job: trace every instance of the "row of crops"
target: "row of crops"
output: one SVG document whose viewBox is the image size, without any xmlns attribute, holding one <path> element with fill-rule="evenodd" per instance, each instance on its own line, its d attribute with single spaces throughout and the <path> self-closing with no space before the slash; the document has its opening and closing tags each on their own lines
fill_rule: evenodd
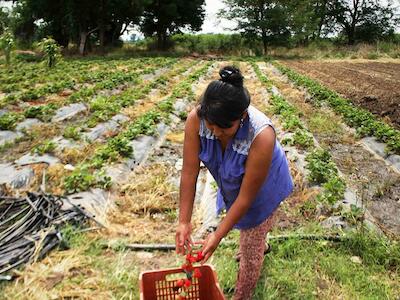
<svg viewBox="0 0 400 300">
<path fill-rule="evenodd" d="M 170 138 L 182 137 L 184 120 L 187 112 L 213 76 L 217 76 L 218 64 L 206 61 L 185 59 L 166 59 L 158 63 L 153 59 L 148 59 L 152 72 L 144 74 L 140 68 L 136 70 L 141 76 L 136 80 L 128 80 L 109 89 L 103 87 L 95 89 L 94 93 L 76 102 L 66 102 L 60 108 L 81 103 L 85 110 L 62 121 L 54 121 L 58 108 L 50 119 L 23 131 L 23 135 L 15 142 L 3 147 L 1 154 L 4 163 L 18 164 L 24 158 L 34 157 L 40 161 L 50 157 L 57 160 L 41 168 L 22 166 L 18 168 L 31 168 L 34 173 L 28 189 L 36 189 L 44 176 L 47 191 L 60 194 L 81 192 L 96 189 L 103 190 L 110 189 L 117 206 L 107 213 L 107 229 L 90 233 L 76 233 L 75 228 L 65 230 L 73 249 L 51 253 L 49 259 L 37 262 L 25 272 L 21 272 L 19 282 L 4 288 L 6 300 L 17 292 L 23 297 L 32 298 L 39 289 L 41 296 L 94 298 L 100 296 L 105 299 L 138 298 L 138 272 L 147 269 L 173 267 L 179 266 L 179 260 L 170 253 L 133 253 L 128 250 L 129 243 L 173 243 L 176 218 L 178 173 L 182 142 L 174 143 L 167 139 L 160 147 L 155 141 L 172 129 L 173 133 Z M 284 93 L 280 93 L 270 76 L 271 68 L 266 62 L 238 62 L 246 78 L 246 85 L 252 95 L 253 104 L 273 118 L 279 138 L 287 151 L 296 185 L 295 193 L 282 205 L 281 212 L 296 218 L 293 226 L 273 233 L 315 232 L 329 234 L 342 233 L 341 228 L 323 229 L 319 227 L 322 220 L 340 217 L 352 226 L 360 215 L 358 208 L 352 206 L 350 211 L 342 209 L 340 205 L 345 189 L 351 188 L 331 153 L 323 149 L 304 120 L 304 114 Z M 396 287 L 391 286 L 390 280 L 398 278 L 391 271 L 396 267 L 395 246 L 387 244 L 378 245 L 371 239 L 371 249 L 385 249 L 390 258 L 377 257 L 378 264 L 363 254 L 363 244 L 358 248 L 349 242 L 341 247 L 330 243 L 292 240 L 279 244 L 272 242 L 272 252 L 266 262 L 267 266 L 257 287 L 255 299 L 265 299 L 266 294 L 276 298 L 330 298 L 333 292 L 353 298 L 363 297 L 367 293 L 362 288 L 366 282 L 370 283 L 368 292 L 374 295 L 395 295 Z M 212 262 L 216 266 L 220 284 L 227 296 L 233 293 L 237 265 L 232 259 L 237 249 L 230 246 L 221 246 L 216 252 Z M 364 268 L 350 260 L 356 254 L 373 267 Z M 331 284 L 324 290 L 315 290 L 316 282 L 321 282 L 323 277 Z M 136 169 L 139 158 L 149 155 L 146 165 Z M 113 168 L 123 171 L 121 182 L 109 170 Z M 11 110 L 27 101 L 7 105 L 3 108 Z M 357 281 L 346 277 L 348 272 L 359 275 Z M 331 260 L 339 264 L 332 277 Z M 52 93 L 36 101 L 51 101 Z M 17 131 L 19 124 L 33 118 L 25 117 L 11 131 Z M 227 239 L 238 243 L 238 236 L 234 234 Z M 59 266 L 64 266 L 61 277 L 56 275 Z M 41 106 L 46 104 L 28 101 L 28 105 Z M 194 222 L 202 222 L 197 210 Z M 302 159 L 306 169 L 297 168 Z M 80 92 L 77 84 L 72 93 Z M 229 62 L 220 62 L 220 66 Z M 304 273 L 308 279 L 304 282 Z"/>
<path fill-rule="evenodd" d="M 93 78 L 98 78 L 97 82 L 86 82 L 81 86 L 76 80 L 68 93 L 58 94 L 50 93 L 28 101 L 18 96 L 27 91 L 5 94 L 3 113 L 0 117 L 1 133 L 9 133 L 13 138 L 2 143 L 1 154 L 4 171 L 11 170 L 16 174 L 31 174 L 30 182 L 37 186 L 37 180 L 32 179 L 42 176 L 45 168 L 47 173 L 49 191 L 55 191 L 60 194 L 84 191 L 92 187 L 110 188 L 112 178 L 106 174 L 106 166 L 134 157 L 132 141 L 140 135 L 155 135 L 158 124 L 170 122 L 169 114 L 173 111 L 176 99 L 184 98 L 193 101 L 193 92 L 190 86 L 209 68 L 210 63 L 185 59 L 148 58 L 144 59 L 132 59 L 125 61 L 99 62 L 98 66 L 78 61 L 76 67 L 81 68 L 86 65 L 86 72 Z M 56 71 L 60 76 L 67 71 L 62 64 L 58 64 Z M 30 69 L 26 66 L 27 70 L 21 70 L 14 76 L 22 76 Z M 49 164 L 49 167 L 36 168 L 42 163 Z M 51 85 L 52 81 L 48 77 L 46 85 Z M 10 103 L 11 96 L 18 100 Z M 107 76 L 96 76 L 107 72 Z M 181 117 L 186 117 L 183 110 Z M 2 181 L 12 180 L 12 177 Z M 64 117 L 61 112 L 66 112 Z"/>
</svg>

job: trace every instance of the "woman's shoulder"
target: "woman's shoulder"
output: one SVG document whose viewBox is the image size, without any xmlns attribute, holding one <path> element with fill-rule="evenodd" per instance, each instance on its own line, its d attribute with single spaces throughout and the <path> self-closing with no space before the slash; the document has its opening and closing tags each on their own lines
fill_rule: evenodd
<svg viewBox="0 0 400 300">
<path fill-rule="evenodd" d="M 194 107 L 189 113 L 186 120 L 185 124 L 185 128 L 189 130 L 198 132 L 200 128 L 201 119 L 199 117 L 197 113 L 197 111 L 198 107 Z"/>
<path fill-rule="evenodd" d="M 265 114 L 261 111 L 255 107 L 251 105 L 248 108 L 248 112 L 250 119 L 250 120 L 259 121 L 264 121 L 271 122 L 267 115 Z"/>
<path fill-rule="evenodd" d="M 270 126 L 274 128 L 272 123 L 270 119 L 262 112 L 256 108 L 252 106 L 249 106 L 248 110 L 250 125 L 251 123 L 251 131 L 253 132 L 253 136 L 252 139 L 253 139 L 265 128 Z"/>
</svg>

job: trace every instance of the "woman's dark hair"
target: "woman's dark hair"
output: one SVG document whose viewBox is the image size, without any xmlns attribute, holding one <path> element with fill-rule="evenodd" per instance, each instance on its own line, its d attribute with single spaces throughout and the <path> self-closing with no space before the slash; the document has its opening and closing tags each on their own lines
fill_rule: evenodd
<svg viewBox="0 0 400 300">
<path fill-rule="evenodd" d="M 250 104 L 250 96 L 248 91 L 243 85 L 243 80 L 244 78 L 238 68 L 231 66 L 226 66 L 219 71 L 220 79 L 210 83 L 201 98 L 200 105 L 197 111 L 199 117 L 206 120 L 210 123 L 222 128 L 230 128 L 233 121 L 239 120 Z"/>
</svg>

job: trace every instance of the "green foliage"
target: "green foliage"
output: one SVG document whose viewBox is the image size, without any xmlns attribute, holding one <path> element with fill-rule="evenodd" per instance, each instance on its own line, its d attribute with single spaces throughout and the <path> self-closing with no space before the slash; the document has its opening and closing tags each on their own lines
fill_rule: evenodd
<svg viewBox="0 0 400 300">
<path fill-rule="evenodd" d="M 38 155 L 42 155 L 46 153 L 53 153 L 56 148 L 56 144 L 54 142 L 50 141 L 44 141 L 44 142 L 36 146 L 32 149 L 32 153 L 34 153 Z"/>
<path fill-rule="evenodd" d="M 88 168 L 83 167 L 78 169 L 78 168 L 73 171 L 71 175 L 67 176 L 64 182 L 64 187 L 67 193 L 73 193 L 87 190 L 94 185 L 96 179 L 95 175 L 90 172 Z"/>
<path fill-rule="evenodd" d="M 400 245 L 398 241 L 391 241 L 386 237 L 375 232 L 371 231 L 366 228 L 362 228 L 355 232 L 340 245 L 343 250 L 351 253 L 354 255 L 360 256 L 365 264 L 369 266 L 378 265 L 383 267 L 387 270 L 391 270 L 397 272 L 400 270 Z"/>
<path fill-rule="evenodd" d="M 44 38 L 38 45 L 38 46 L 43 53 L 44 51 L 44 57 L 45 57 L 47 61 L 47 65 L 49 68 L 53 68 L 61 57 L 61 49 L 60 47 L 55 40 L 49 37 L 50 38 Z"/>
<path fill-rule="evenodd" d="M 313 137 L 310 133 L 305 130 L 301 129 L 296 129 L 294 135 L 289 139 L 281 141 L 285 144 L 294 145 L 295 145 L 301 148 L 306 149 L 310 148 L 314 146 L 314 142 Z"/>
<path fill-rule="evenodd" d="M 150 1 L 144 5 L 144 13 L 142 21 L 140 25 L 142 32 L 147 36 L 157 36 L 157 44 L 156 46 L 158 50 L 166 50 L 168 47 L 168 34 L 179 32 L 184 27 L 189 28 L 193 31 L 199 31 L 203 22 L 205 14 L 203 5 L 205 0 L 183 1 L 163 1 Z"/>
<path fill-rule="evenodd" d="M 337 175 L 337 169 L 333 161 L 332 161 L 330 153 L 326 150 L 322 149 L 317 149 L 310 153 L 306 158 L 307 163 L 307 168 L 310 172 L 308 177 L 311 182 L 318 183 L 325 183 L 329 181 L 333 177 Z"/>
<path fill-rule="evenodd" d="M 322 193 L 318 195 L 318 199 L 320 202 L 324 202 L 332 205 L 341 200 L 344 198 L 344 194 L 346 187 L 346 185 L 343 179 L 336 175 L 334 175 L 329 178 L 329 180 L 322 185 L 323 189 L 323 193 Z"/>
<path fill-rule="evenodd" d="M 31 52 L 20 52 L 15 54 L 15 59 L 18 61 L 30 63 L 31 62 L 40 62 L 42 59 L 43 58 L 39 55 L 35 53 Z"/>
<path fill-rule="evenodd" d="M 79 168 L 75 169 L 70 175 L 65 178 L 64 183 L 64 187 L 67 193 L 73 193 L 78 192 L 85 191 L 92 187 L 97 187 L 107 189 L 111 186 L 111 178 L 105 175 L 105 171 L 101 170 L 97 172 L 92 172 L 87 165 L 84 165 Z"/>
<path fill-rule="evenodd" d="M 253 41 L 250 41 L 238 33 L 233 34 L 176 34 L 171 37 L 171 40 L 174 46 L 175 51 L 189 53 L 196 53 L 205 54 L 212 53 L 224 55 L 248 55 L 252 49 L 262 46 Z"/>
<path fill-rule="evenodd" d="M 350 207 L 350 209 L 342 210 L 341 212 L 341 216 L 350 224 L 354 225 L 358 225 L 362 223 L 364 219 L 365 211 L 361 208 L 353 204 L 351 204 Z"/>
<path fill-rule="evenodd" d="M 36 118 L 42 121 L 46 122 L 50 121 L 56 109 L 58 108 L 56 104 L 50 103 L 50 104 L 38 106 L 32 106 L 25 110 L 23 115 L 27 118 Z"/>
<path fill-rule="evenodd" d="M 12 33 L 7 29 L 0 35 L 0 50 L 4 52 L 6 60 L 6 64 L 9 65 L 10 65 L 11 61 L 11 50 L 14 48 L 15 44 L 14 38 Z"/>
<path fill-rule="evenodd" d="M 75 126 L 69 126 L 65 128 L 63 133 L 63 137 L 71 139 L 76 140 L 76 141 L 81 139 L 81 135 L 80 128 Z"/>
<path fill-rule="evenodd" d="M 271 240 L 272 252 L 267 255 L 254 294 L 250 299 L 300 299 L 331 298 L 331 295 L 341 295 L 345 298 L 354 299 L 377 299 L 396 298 L 400 288 L 394 282 L 399 282 L 400 252 L 399 243 L 364 229 L 344 234 L 342 242 L 316 241 L 305 240 L 295 237 L 284 240 Z M 211 262 L 215 267 L 218 274 L 219 283 L 228 299 L 233 295 L 239 265 L 232 259 L 238 251 L 237 247 L 231 247 L 220 245 L 213 256 Z M 361 263 L 356 263 L 351 260 L 356 256 L 360 257 Z M 301 233 L 304 228 L 298 228 Z"/>
<path fill-rule="evenodd" d="M 340 0 L 332 2 L 329 6 L 329 16 L 333 18 L 334 22 L 343 28 L 343 32 L 346 36 L 348 44 L 353 44 L 357 41 L 373 42 L 384 38 L 393 34 L 397 25 L 398 18 L 395 14 L 396 9 L 392 3 L 384 4 L 373 0 L 355 1 Z"/>
<path fill-rule="evenodd" d="M 262 41 L 264 54 L 267 55 L 267 47 L 273 44 L 285 44 L 289 39 L 290 35 L 290 26 L 289 21 L 291 16 L 288 7 L 284 1 L 264 1 L 260 2 L 236 0 L 225 0 L 224 3 L 226 8 L 219 12 L 219 16 L 225 18 L 237 21 L 237 25 L 236 30 L 243 32 L 250 38 Z"/>
<path fill-rule="evenodd" d="M 18 122 L 22 120 L 23 118 L 24 117 L 20 114 L 12 112 L 0 116 L 0 129 L 3 130 L 11 130 L 15 128 Z"/>
</svg>

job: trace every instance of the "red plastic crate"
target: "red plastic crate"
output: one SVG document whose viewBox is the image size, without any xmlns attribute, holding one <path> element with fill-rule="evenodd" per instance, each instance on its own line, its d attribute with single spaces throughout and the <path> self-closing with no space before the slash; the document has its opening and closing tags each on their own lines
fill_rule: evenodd
<svg viewBox="0 0 400 300">
<path fill-rule="evenodd" d="M 182 268 L 177 268 L 173 269 L 168 269 L 142 272 L 140 275 L 140 300 L 175 300 L 179 292 L 177 288 L 175 288 L 175 284 L 178 279 L 169 279 L 167 275 L 176 274 L 182 274 L 181 278 L 185 278 Z M 195 300 L 226 300 L 218 283 L 216 273 L 211 265 L 203 265 L 194 267 L 200 269 L 202 276 L 199 278 L 193 278 L 192 282 L 192 286 L 186 299 Z"/>
</svg>

